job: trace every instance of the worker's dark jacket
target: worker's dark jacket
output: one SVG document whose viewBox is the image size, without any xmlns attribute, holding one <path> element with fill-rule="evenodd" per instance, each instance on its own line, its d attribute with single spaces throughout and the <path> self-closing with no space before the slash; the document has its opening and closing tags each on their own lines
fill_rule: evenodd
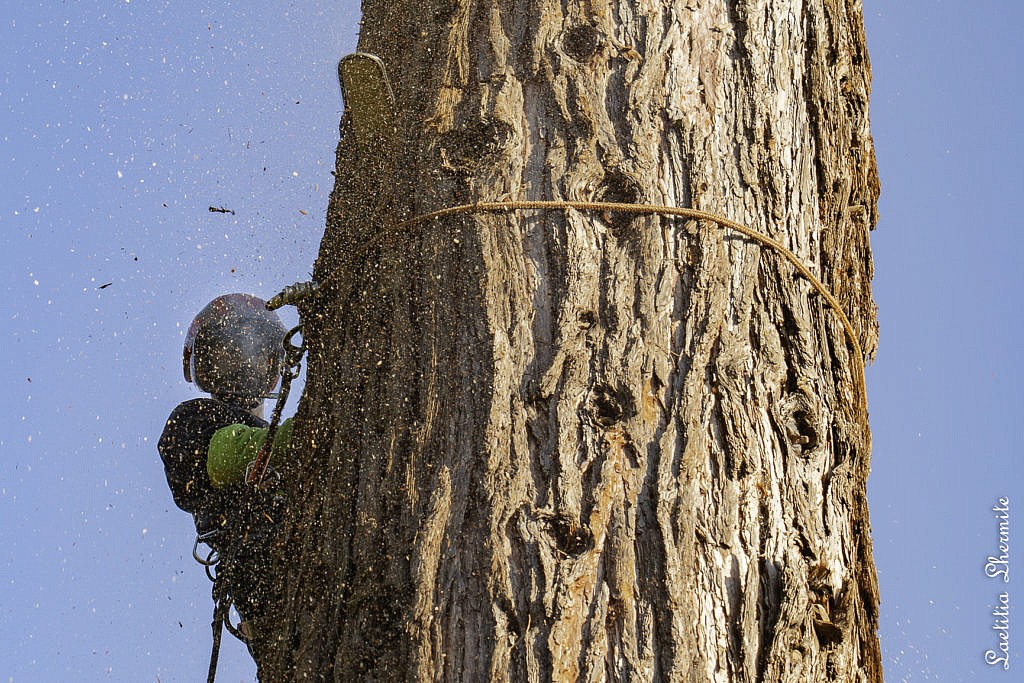
<svg viewBox="0 0 1024 683">
<path fill-rule="evenodd" d="M 239 611 L 246 617 L 256 617 L 262 612 L 260 591 L 265 577 L 264 565 L 268 560 L 267 548 L 272 537 L 273 521 L 277 516 L 272 494 L 261 492 L 255 493 L 243 484 L 218 488 L 212 486 L 206 470 L 208 446 L 215 432 L 231 424 L 242 424 L 253 427 L 266 427 L 267 423 L 244 408 L 210 398 L 200 398 L 180 403 L 170 415 L 158 443 L 158 449 L 163 462 L 168 483 L 178 508 L 193 514 L 197 532 L 209 536 L 208 544 L 222 556 L 219 572 L 228 572 L 233 578 L 232 596 Z"/>
</svg>

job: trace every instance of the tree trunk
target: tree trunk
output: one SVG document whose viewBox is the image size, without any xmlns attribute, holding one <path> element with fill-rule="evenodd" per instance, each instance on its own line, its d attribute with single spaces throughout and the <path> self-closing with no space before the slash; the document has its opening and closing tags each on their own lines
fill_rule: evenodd
<svg viewBox="0 0 1024 683">
<path fill-rule="evenodd" d="M 343 121 L 335 187 L 315 277 L 326 285 L 305 314 L 309 377 L 296 432 L 297 465 L 287 478 L 292 508 L 278 565 L 283 591 L 272 647 L 259 658 L 264 681 L 627 681 L 881 681 L 876 585 L 866 500 L 870 445 L 859 364 L 835 313 L 777 253 L 712 223 L 574 210 L 454 215 L 403 229 L 388 227 L 415 215 L 466 202 L 529 199 L 622 201 L 697 208 L 727 216 L 777 239 L 797 254 L 841 302 L 869 356 L 877 341 L 869 231 L 875 225 L 878 185 L 867 114 L 870 75 L 859 0 L 677 0 L 651 1 L 365 0 L 360 49 L 380 55 L 389 67 L 398 109 L 396 145 L 366 152 Z"/>
</svg>

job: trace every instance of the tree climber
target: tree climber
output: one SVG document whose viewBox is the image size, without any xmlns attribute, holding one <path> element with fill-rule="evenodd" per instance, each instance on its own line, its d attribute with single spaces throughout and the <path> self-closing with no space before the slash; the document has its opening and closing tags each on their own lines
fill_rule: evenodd
<svg viewBox="0 0 1024 683">
<path fill-rule="evenodd" d="M 276 313 L 267 310 L 263 300 L 247 294 L 226 294 L 211 301 L 194 319 L 187 333 L 183 355 L 184 378 L 212 396 L 188 400 L 174 408 L 157 445 L 176 506 L 193 515 L 198 539 L 212 549 L 206 566 L 216 565 L 215 587 L 214 652 L 211 663 L 211 680 L 215 669 L 221 622 L 246 642 L 254 658 L 260 646 L 260 620 L 266 616 L 271 583 L 268 551 L 274 537 L 284 499 L 271 487 L 250 487 L 245 485 L 246 471 L 267 439 L 268 424 L 262 417 L 263 400 L 275 387 L 280 377 L 285 329 Z M 272 460 L 279 461 L 290 440 L 292 419 L 281 422 L 272 441 Z M 227 619 L 227 611 L 233 603 L 242 620 L 236 630 Z"/>
</svg>

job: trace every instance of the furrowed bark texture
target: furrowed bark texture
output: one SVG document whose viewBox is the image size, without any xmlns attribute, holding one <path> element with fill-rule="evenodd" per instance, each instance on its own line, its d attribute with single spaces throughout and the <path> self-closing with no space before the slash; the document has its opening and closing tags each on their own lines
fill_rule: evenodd
<svg viewBox="0 0 1024 683">
<path fill-rule="evenodd" d="M 279 566 L 285 587 L 272 646 L 261 662 L 263 680 L 522 681 L 881 681 L 876 587 L 866 502 L 870 439 L 854 352 L 834 311 L 774 252 L 714 225 L 656 217 L 567 211 L 455 216 L 399 231 L 388 227 L 405 218 L 459 203 L 513 199 L 604 200 L 690 206 L 728 216 L 780 240 L 804 260 L 842 302 L 870 356 L 876 341 L 869 231 L 876 221 L 877 179 L 868 121 L 870 71 L 858 0 L 589 0 L 365 0 L 360 46 L 388 63 L 400 113 L 395 149 L 361 153 L 343 121 L 335 188 L 315 277 L 326 284 L 321 300 L 305 312 L 310 374 L 296 435 L 301 464 L 288 477 L 292 512 Z"/>
</svg>

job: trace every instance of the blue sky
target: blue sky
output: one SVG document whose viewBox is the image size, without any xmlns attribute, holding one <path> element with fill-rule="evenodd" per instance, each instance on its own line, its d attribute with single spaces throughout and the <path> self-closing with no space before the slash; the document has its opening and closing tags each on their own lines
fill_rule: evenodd
<svg viewBox="0 0 1024 683">
<path fill-rule="evenodd" d="M 357 2 L 83 2 L 21 3 L 9 7 L 0 29 L 4 55 L 0 88 L 0 237 L 4 307 L 0 454 L 0 681 L 195 681 L 205 676 L 210 638 L 209 584 L 191 557 L 190 519 L 174 507 L 154 448 L 169 409 L 192 393 L 179 374 L 182 335 L 195 310 L 225 290 L 267 295 L 308 274 L 322 232 L 341 105 L 334 69 L 338 57 L 354 49 L 358 20 Z M 1016 675 L 984 665 L 981 654 L 996 644 L 989 611 L 1002 587 L 981 572 L 986 557 L 996 551 L 996 521 L 989 509 L 1001 495 L 1011 497 L 1011 523 L 1022 491 L 1016 428 L 1022 411 L 1019 298 L 1024 292 L 1021 221 L 1016 209 L 1022 175 L 1020 8 L 1010 3 L 866 0 L 865 12 L 874 76 L 872 122 L 883 185 L 880 225 L 872 237 L 882 338 L 877 362 L 867 370 L 875 453 L 869 491 L 882 598 L 881 633 L 888 681 L 1011 681 Z M 228 638 L 224 644 L 219 681 L 252 680 L 255 670 L 242 647 Z M 209 206 L 230 208 L 235 214 L 210 213 Z"/>
</svg>

